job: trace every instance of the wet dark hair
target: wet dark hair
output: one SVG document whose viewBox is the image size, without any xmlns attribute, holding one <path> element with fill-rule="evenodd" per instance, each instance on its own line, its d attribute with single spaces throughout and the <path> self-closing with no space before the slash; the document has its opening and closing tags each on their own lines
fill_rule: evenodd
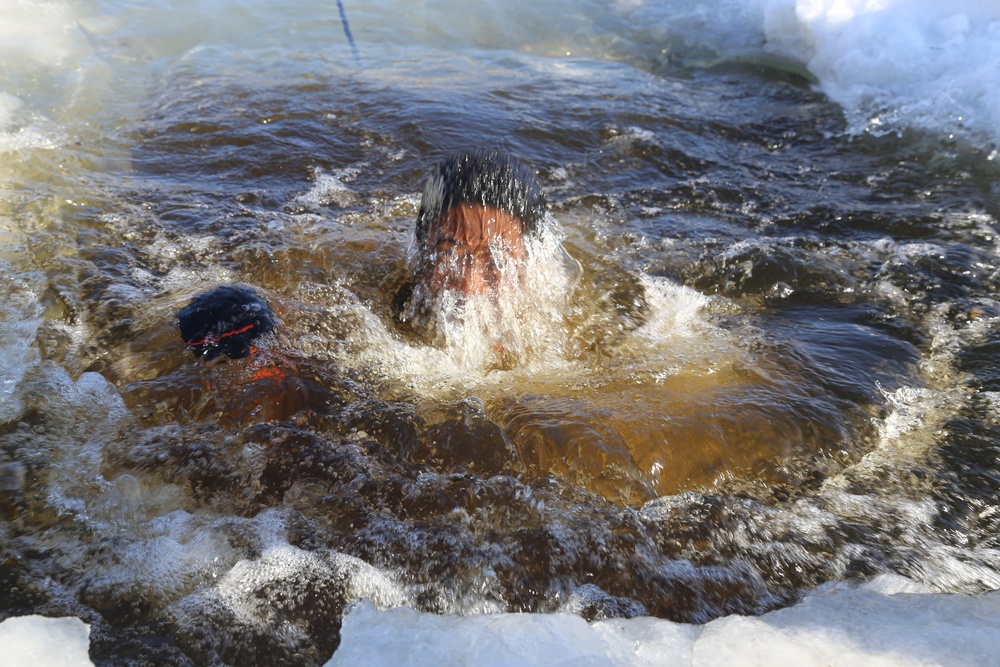
<svg viewBox="0 0 1000 667">
<path fill-rule="evenodd" d="M 237 285 L 224 285 L 193 297 L 190 303 L 176 313 L 182 339 L 187 348 L 192 350 L 195 357 L 209 361 L 224 354 L 232 359 L 244 358 L 250 353 L 252 340 L 270 333 L 276 328 L 277 318 L 269 305 L 251 288 Z"/>
<path fill-rule="evenodd" d="M 504 211 L 518 218 L 522 224 L 522 230 L 526 236 L 537 236 L 546 212 L 546 200 L 533 171 L 521 161 L 498 149 L 482 149 L 457 154 L 436 165 L 430 172 L 426 183 L 416 224 L 416 240 L 423 247 L 431 225 L 453 206 L 464 203 L 484 205 Z"/>
</svg>

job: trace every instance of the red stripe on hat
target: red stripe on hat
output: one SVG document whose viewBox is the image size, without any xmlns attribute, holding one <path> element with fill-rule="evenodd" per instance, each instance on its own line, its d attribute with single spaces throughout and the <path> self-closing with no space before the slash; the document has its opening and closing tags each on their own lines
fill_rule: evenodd
<svg viewBox="0 0 1000 667">
<path fill-rule="evenodd" d="M 241 329 L 226 332 L 217 337 L 210 336 L 198 341 L 186 341 L 186 345 L 194 347 L 218 342 L 228 337 L 245 333 L 254 329 L 256 325 L 255 324 L 251 324 Z"/>
</svg>

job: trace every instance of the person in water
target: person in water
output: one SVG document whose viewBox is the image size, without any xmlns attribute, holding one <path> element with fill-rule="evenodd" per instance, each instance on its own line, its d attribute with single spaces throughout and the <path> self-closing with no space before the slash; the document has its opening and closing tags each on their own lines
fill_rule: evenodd
<svg viewBox="0 0 1000 667">
<path fill-rule="evenodd" d="M 240 359 L 251 355 L 255 350 L 252 342 L 275 331 L 278 320 L 270 305 L 251 288 L 240 285 L 224 285 L 192 298 L 190 303 L 179 311 L 176 315 L 181 336 L 187 349 L 191 350 L 196 358 L 212 365 L 227 357 L 231 359 Z"/>
<path fill-rule="evenodd" d="M 431 171 L 425 187 L 415 229 L 419 262 L 416 277 L 425 284 L 432 295 L 448 289 L 467 294 L 485 294 L 500 285 L 504 265 L 512 261 L 516 264 L 523 262 L 526 252 L 525 239 L 539 236 L 546 211 L 546 201 L 533 171 L 522 162 L 498 149 L 461 153 L 442 162 Z"/>
<path fill-rule="evenodd" d="M 546 211 L 545 198 L 531 168 L 499 150 L 476 150 L 455 155 L 434 166 L 429 173 L 415 226 L 414 255 L 404 287 L 399 291 L 393 305 L 400 324 L 423 336 L 422 318 L 435 312 L 439 297 L 451 293 L 463 298 L 496 298 L 502 290 L 516 287 L 527 252 L 527 242 L 541 233 Z M 241 285 L 224 285 L 197 295 L 175 314 L 185 347 L 209 367 L 227 359 L 249 359 L 246 374 L 223 413 L 236 422 L 286 420 L 304 409 L 321 411 L 337 400 L 330 395 L 336 383 L 335 373 L 300 359 L 293 360 L 278 352 L 273 339 L 281 324 L 270 304 L 254 289 Z"/>
<path fill-rule="evenodd" d="M 546 212 L 546 199 L 533 172 L 525 163 L 504 152 L 494 149 L 465 152 L 442 161 L 430 171 L 425 186 L 415 228 L 415 260 L 412 265 L 412 272 L 394 299 L 395 316 L 404 324 L 420 324 L 435 308 L 435 300 L 449 292 L 464 297 L 498 296 L 501 291 L 517 288 L 527 251 L 526 242 L 541 235 Z"/>
<path fill-rule="evenodd" d="M 546 199 L 531 168 L 507 153 L 494 149 L 459 153 L 437 164 L 428 175 L 415 227 L 416 258 L 411 275 L 395 298 L 396 316 L 406 323 L 417 313 L 433 309 L 436 298 L 448 291 L 464 296 L 496 295 L 499 290 L 515 286 L 527 251 L 525 242 L 540 235 L 546 212 Z M 194 297 L 176 316 L 184 344 L 199 359 L 213 365 L 224 358 L 241 359 L 255 353 L 254 341 L 275 331 L 278 320 L 268 303 L 251 288 L 235 285 L 224 285 Z"/>
</svg>

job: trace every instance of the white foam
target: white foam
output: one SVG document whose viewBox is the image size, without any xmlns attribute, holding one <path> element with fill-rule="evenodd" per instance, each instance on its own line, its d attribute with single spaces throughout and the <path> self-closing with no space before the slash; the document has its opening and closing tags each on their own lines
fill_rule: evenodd
<svg viewBox="0 0 1000 667">
<path fill-rule="evenodd" d="M 0 133 L 6 130 L 13 124 L 16 114 L 24 105 L 21 99 L 12 95 L 0 91 Z"/>
<path fill-rule="evenodd" d="M 496 300 L 490 297 L 456 300 L 455 293 L 447 292 L 434 308 L 441 316 L 438 323 L 444 334 L 445 346 L 449 354 L 463 371 L 486 367 L 495 360 L 498 347 L 521 365 L 533 363 L 548 367 L 562 364 L 565 354 L 564 343 L 567 334 L 564 322 L 567 305 L 573 291 L 574 279 L 567 264 L 560 260 L 561 248 L 555 234 L 546 234 L 542 239 L 529 243 L 527 259 L 523 266 L 514 260 L 498 263 L 503 276 L 521 275 L 521 285 L 504 291 Z M 507 277 L 500 277 L 501 286 Z"/>
<path fill-rule="evenodd" d="M 642 283 L 646 291 L 646 297 L 653 312 L 648 323 L 636 331 L 638 335 L 659 340 L 674 336 L 686 338 L 702 333 L 705 323 L 704 312 L 709 306 L 710 298 L 692 288 L 674 283 L 664 278 L 643 276 Z"/>
<path fill-rule="evenodd" d="M 66 453 L 72 457 L 74 465 L 82 465 L 83 461 L 80 446 L 84 443 L 93 444 L 97 461 L 91 461 L 95 475 L 99 467 L 99 454 L 103 439 L 113 438 L 132 423 L 132 417 L 116 387 L 97 372 L 83 372 L 75 381 L 65 369 L 49 361 L 42 366 L 42 370 L 28 387 L 34 407 L 45 412 L 49 419 L 52 431 L 68 441 L 65 447 Z"/>
<path fill-rule="evenodd" d="M 304 205 L 318 208 L 327 207 L 333 205 L 344 207 L 356 202 L 357 196 L 347 184 L 355 179 L 365 165 L 335 170 L 331 173 L 327 173 L 322 170 L 317 170 L 314 179 L 314 184 L 309 191 L 295 197 L 294 202 Z"/>
<path fill-rule="evenodd" d="M 13 55 L 19 59 L 27 59 L 49 66 L 59 65 L 87 48 L 83 34 L 78 30 L 77 17 L 71 4 L 64 2 L 40 0 L 0 0 L 0 16 L 4 17 L 0 25 L 0 56 L 6 60 Z"/>
<path fill-rule="evenodd" d="M 78 26 L 78 6 L 57 0 L 0 0 L 0 59 L 5 65 L 0 81 L 0 154 L 37 148 L 52 149 L 62 143 L 62 129 L 43 118 L 52 109 L 46 107 L 46 100 L 63 107 L 66 103 L 66 96 L 76 91 L 76 83 L 70 79 L 79 71 L 79 63 L 92 52 L 85 36 Z M 5 170 L 0 169 L 0 184 Z"/>
<path fill-rule="evenodd" d="M 891 411 L 884 419 L 876 421 L 880 437 L 879 442 L 881 448 L 897 446 L 902 437 L 909 434 L 926 425 L 926 419 L 928 412 L 940 402 L 940 397 L 923 388 L 902 387 L 892 392 L 888 392 L 878 386 Z"/>
<path fill-rule="evenodd" d="M 90 627 L 80 619 L 71 617 L 53 618 L 38 616 L 11 617 L 0 623 L 0 667 L 93 667 L 88 654 Z"/>
<path fill-rule="evenodd" d="M 362 597 L 373 600 L 380 606 L 395 606 L 403 604 L 407 599 L 401 586 L 385 573 L 357 558 L 335 552 L 314 552 L 302 550 L 285 543 L 278 543 L 268 547 L 258 559 L 238 561 L 220 580 L 216 590 L 221 600 L 241 619 L 253 621 L 269 616 L 269 602 L 247 591 L 266 590 L 278 582 L 287 586 L 290 595 L 307 598 L 315 581 L 337 581 L 343 583 L 347 599 Z"/>
<path fill-rule="evenodd" d="M 634 3 L 625 9 L 637 24 L 654 27 L 669 44 L 691 54 L 702 48 L 725 57 L 754 61 L 779 59 L 807 71 L 818 80 L 817 87 L 844 108 L 852 132 L 887 133 L 912 127 L 948 137 L 1000 140 L 1000 89 L 995 72 L 1000 71 L 1000 5 L 992 0 L 962 0 L 944 3 L 931 0 L 716 0 L 697 3 Z"/>
<path fill-rule="evenodd" d="M 145 598 L 159 602 L 171 601 L 194 588 L 205 585 L 224 575 L 238 559 L 238 553 L 229 543 L 229 537 L 216 522 L 178 511 L 151 522 L 143 528 L 151 534 L 147 538 L 122 544 L 114 549 L 114 557 L 106 562 L 96 560 L 88 564 L 86 579 L 92 590 L 110 591 L 112 595 L 120 595 L 125 591 L 142 591 Z M 249 533 L 254 534 L 259 526 L 254 522 L 244 520 L 243 524 Z"/>
<path fill-rule="evenodd" d="M 467 389 L 481 383 L 492 384 L 499 367 L 512 365 L 523 371 L 552 371 L 566 367 L 564 344 L 567 336 L 564 320 L 567 304 L 578 278 L 573 271 L 572 260 L 561 261 L 562 251 L 555 235 L 546 235 L 543 239 L 530 245 L 526 266 L 501 269 L 520 272 L 521 285 L 504 292 L 500 299 L 488 296 L 465 298 L 446 290 L 431 304 L 434 315 L 433 330 L 438 339 L 436 345 L 406 342 L 392 333 L 376 315 L 355 298 L 338 289 L 325 297 L 339 302 L 327 305 L 330 319 L 352 322 L 352 326 L 345 329 L 333 349 L 325 351 L 346 364 L 380 378 L 385 378 L 409 387 L 420 387 L 422 393 L 432 394 L 458 386 Z M 296 342 L 307 347 L 309 352 L 316 353 L 314 338 Z M 506 365 L 502 357 L 513 359 L 515 363 Z"/>
<path fill-rule="evenodd" d="M 40 286 L 34 282 L 39 276 L 17 274 L 10 265 L 0 261 L 0 292 L 6 297 L 0 307 L 0 424 L 17 418 L 23 409 L 22 400 L 22 385 L 25 374 L 39 362 L 40 356 L 35 340 L 41 321 L 37 296 Z"/>
<path fill-rule="evenodd" d="M 344 619 L 341 645 L 327 667 L 462 664 L 489 667 L 505 665 L 697 666 L 701 667 L 830 666 L 911 667 L 930 665 L 994 665 L 1000 641 L 995 629 L 1000 617 L 1000 592 L 974 597 L 904 593 L 890 596 L 877 591 L 878 585 L 858 587 L 840 584 L 815 592 L 798 605 L 756 617 L 730 616 L 699 626 L 648 618 L 600 621 L 589 624 L 579 617 L 559 614 L 549 615 L 505 614 L 466 617 L 424 615 L 409 609 L 378 610 L 371 604 L 357 604 Z"/>
</svg>

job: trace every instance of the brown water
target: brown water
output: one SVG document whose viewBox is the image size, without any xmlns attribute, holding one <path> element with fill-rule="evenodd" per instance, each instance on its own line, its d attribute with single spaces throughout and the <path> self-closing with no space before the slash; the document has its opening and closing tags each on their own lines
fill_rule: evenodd
<svg viewBox="0 0 1000 667">
<path fill-rule="evenodd" d="M 342 609 L 356 596 L 440 613 L 575 610 L 591 618 L 648 614 L 697 623 L 729 613 L 758 613 L 790 603 L 823 582 L 893 572 L 946 593 L 998 588 L 996 430 L 996 165 L 968 146 L 923 136 L 848 136 L 841 111 L 794 74 L 742 65 L 693 68 L 619 52 L 555 61 L 543 52 L 388 46 L 358 69 L 332 66 L 342 52 L 269 45 L 152 51 L 136 63 L 115 63 L 119 47 L 97 40 L 125 87 L 88 69 L 82 92 L 50 125 L 76 141 L 15 150 L 6 169 L 3 342 L 10 377 L 0 425 L 2 580 L 11 593 L 0 614 L 73 613 L 94 624 L 92 655 L 97 662 L 319 664 L 336 649 Z M 450 151 L 499 144 L 537 167 L 557 233 L 532 249 L 527 290 L 509 296 L 499 316 L 468 312 L 434 344 L 392 319 L 392 297 L 407 275 L 413 223 L 426 167 Z M 228 281 L 253 285 L 274 305 L 284 323 L 261 357 L 207 368 L 185 351 L 172 317 L 191 295 Z"/>
</svg>

